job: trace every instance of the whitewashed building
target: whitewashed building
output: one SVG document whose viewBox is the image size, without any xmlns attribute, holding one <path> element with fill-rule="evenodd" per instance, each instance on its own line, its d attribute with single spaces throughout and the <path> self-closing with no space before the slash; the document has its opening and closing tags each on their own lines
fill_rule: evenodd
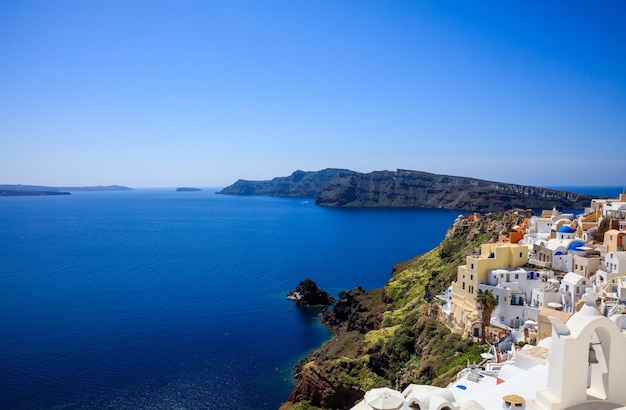
<svg viewBox="0 0 626 410">
<path fill-rule="evenodd" d="M 366 393 L 365 399 L 354 406 L 352 410 L 380 410 L 385 409 L 408 410 L 489 410 L 497 409 L 558 410 L 626 409 L 626 315 L 618 315 L 608 318 L 602 315 L 596 306 L 597 297 L 593 294 L 585 294 L 583 307 L 565 323 L 556 317 L 550 317 L 552 336 L 540 341 L 540 346 L 532 347 L 515 352 L 513 359 L 504 363 L 491 363 L 482 368 L 470 366 L 458 375 L 457 380 L 444 388 L 432 386 L 411 384 L 401 392 L 378 389 Z"/>
<path fill-rule="evenodd" d="M 619 252 L 610 252 L 606 254 L 605 259 L 604 265 L 607 272 L 617 274 L 626 275 L 626 251 L 621 251 Z"/>
<path fill-rule="evenodd" d="M 619 198 L 619 200 L 612 200 L 605 203 L 602 209 L 602 213 L 603 217 L 607 218 L 620 219 L 626 219 L 626 194 L 622 193 Z"/>
<path fill-rule="evenodd" d="M 559 292 L 562 296 L 563 311 L 570 313 L 573 313 L 578 302 L 582 297 L 585 292 L 588 285 L 588 279 L 581 275 L 569 271 L 563 278 L 560 283 Z"/>
<path fill-rule="evenodd" d="M 534 216 L 530 218 L 529 223 L 522 242 L 532 246 L 536 242 L 540 240 L 550 239 L 552 234 L 555 230 L 555 226 L 566 221 L 569 223 L 574 220 L 574 214 L 565 214 L 561 213 L 554 208 L 550 211 L 544 210 L 540 216 Z"/>
<path fill-rule="evenodd" d="M 553 271 L 543 271 L 527 270 L 523 268 L 517 268 L 515 269 L 494 269 L 489 272 L 487 282 L 479 285 L 479 289 L 484 290 L 490 290 L 494 295 L 498 301 L 498 305 L 494 311 L 493 316 L 493 321 L 510 328 L 517 329 L 529 320 L 536 321 L 540 307 L 533 307 L 532 302 L 533 290 L 545 287 L 546 280 L 555 278 Z M 560 302 L 560 296 L 557 300 Z"/>
<path fill-rule="evenodd" d="M 529 262 L 534 265 L 566 272 L 574 271 L 574 255 L 583 256 L 588 249 L 585 243 L 582 239 L 575 237 L 575 230 L 568 225 L 562 225 L 555 233 L 555 238 L 544 240 L 540 240 L 534 243 L 532 251 L 529 257 Z"/>
<path fill-rule="evenodd" d="M 540 288 L 533 289 L 530 301 L 531 307 L 535 309 L 549 308 L 557 310 L 562 310 L 563 305 L 562 302 L 562 296 L 559 290 L 559 280 L 555 278 L 548 278 L 542 285 Z"/>
</svg>

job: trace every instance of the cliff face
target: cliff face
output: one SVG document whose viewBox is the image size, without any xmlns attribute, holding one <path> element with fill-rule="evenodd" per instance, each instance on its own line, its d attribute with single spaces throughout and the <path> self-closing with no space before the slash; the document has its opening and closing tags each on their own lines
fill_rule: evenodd
<svg viewBox="0 0 626 410">
<path fill-rule="evenodd" d="M 353 171 L 329 168 L 324 170 L 312 172 L 299 170 L 286 177 L 277 177 L 267 181 L 262 181 L 238 180 L 234 184 L 223 189 L 219 194 L 242 195 L 258 195 L 282 197 L 309 198 L 317 198 L 321 193 L 330 180 L 336 177 L 340 177 L 354 173 Z"/>
<path fill-rule="evenodd" d="M 524 218 L 532 215 L 532 211 L 518 210 L 468 218 L 459 217 L 449 229 L 445 238 L 438 247 L 408 261 L 402 262 L 393 267 L 391 277 L 383 289 L 365 290 L 358 287 L 341 295 L 333 309 L 322 314 L 322 320 L 333 330 L 332 338 L 299 362 L 295 369 L 298 383 L 282 409 L 304 409 L 318 408 L 350 409 L 370 388 L 388 386 L 403 388 L 412 383 L 446 386 L 468 362 L 479 362 L 482 349 L 471 341 L 451 332 L 445 324 L 435 295 L 440 294 L 456 277 L 457 266 L 465 262 L 465 257 L 483 243 L 496 240 L 500 234 L 506 234 L 512 226 L 521 224 Z"/>
<path fill-rule="evenodd" d="M 400 170 L 396 172 L 388 171 L 378 171 L 366 174 L 354 173 L 337 177 L 330 181 L 315 203 L 319 205 L 338 207 L 420 207 L 468 210 L 480 212 L 496 212 L 515 208 L 550 209 L 554 207 L 561 209 L 582 208 L 589 205 L 592 197 L 587 195 L 549 189 L 468 178 L 435 174 L 417 171 Z"/>
<path fill-rule="evenodd" d="M 401 170 L 395 171 L 378 171 L 365 174 L 343 169 L 326 169 L 318 172 L 296 171 L 287 177 L 278 177 L 268 181 L 254 181 L 240 180 L 219 192 L 223 194 L 315 198 L 318 205 L 336 207 L 414 207 L 454 209 L 481 212 L 496 212 L 517 208 L 546 209 L 574 209 L 589 206 L 592 196 L 549 189 L 468 178 L 435 174 L 418 171 Z"/>
</svg>

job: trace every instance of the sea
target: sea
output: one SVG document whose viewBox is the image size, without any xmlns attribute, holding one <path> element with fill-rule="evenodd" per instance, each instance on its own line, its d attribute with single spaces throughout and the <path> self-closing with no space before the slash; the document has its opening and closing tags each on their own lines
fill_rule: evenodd
<svg viewBox="0 0 626 410">
<path fill-rule="evenodd" d="M 340 209 L 315 206 L 313 199 L 217 195 L 218 188 L 189 193 L 166 188 L 103 192 L 74 192 L 69 196 L 0 197 L 0 409 L 277 409 L 287 398 L 295 384 L 292 369 L 297 360 L 329 338 L 329 332 L 318 320 L 319 309 L 298 309 L 285 296 L 307 277 L 336 297 L 341 291 L 360 286 L 370 289 L 384 286 L 395 263 L 412 258 L 438 245 L 460 211 L 436 209 Z M 616 196 L 622 188 L 579 187 L 578 192 Z"/>
</svg>

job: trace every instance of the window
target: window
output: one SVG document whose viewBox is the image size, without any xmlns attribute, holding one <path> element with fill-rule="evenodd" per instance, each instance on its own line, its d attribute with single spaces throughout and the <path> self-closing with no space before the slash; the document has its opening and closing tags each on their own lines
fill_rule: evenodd
<svg viewBox="0 0 626 410">
<path fill-rule="evenodd" d="M 523 257 L 523 253 L 521 251 L 519 254 L 519 258 L 522 258 Z"/>
<path fill-rule="evenodd" d="M 519 274 L 515 274 L 515 279 L 519 279 Z"/>
<path fill-rule="evenodd" d="M 465 282 L 463 282 L 462 285 L 462 289 L 465 290 Z"/>
<path fill-rule="evenodd" d="M 473 274 L 470 275 L 470 280 L 473 280 Z"/>
</svg>

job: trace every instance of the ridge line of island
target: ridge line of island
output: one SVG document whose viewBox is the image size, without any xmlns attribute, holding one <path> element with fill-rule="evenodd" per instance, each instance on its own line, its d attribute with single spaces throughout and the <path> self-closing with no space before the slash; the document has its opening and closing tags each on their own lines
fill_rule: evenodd
<svg viewBox="0 0 626 410">
<path fill-rule="evenodd" d="M 320 171 L 294 171 L 290 176 L 273 178 L 272 180 L 254 181 L 242 179 L 216 193 L 232 195 L 254 195 L 297 198 L 315 198 L 316 205 L 332 207 L 350 208 L 363 207 L 387 207 L 453 209 L 474 212 L 499 212 L 514 208 L 531 209 L 575 209 L 584 208 L 594 196 L 560 190 L 462 177 L 399 169 L 395 171 L 376 171 L 368 173 L 361 173 L 345 169 L 328 168 Z"/>
</svg>

